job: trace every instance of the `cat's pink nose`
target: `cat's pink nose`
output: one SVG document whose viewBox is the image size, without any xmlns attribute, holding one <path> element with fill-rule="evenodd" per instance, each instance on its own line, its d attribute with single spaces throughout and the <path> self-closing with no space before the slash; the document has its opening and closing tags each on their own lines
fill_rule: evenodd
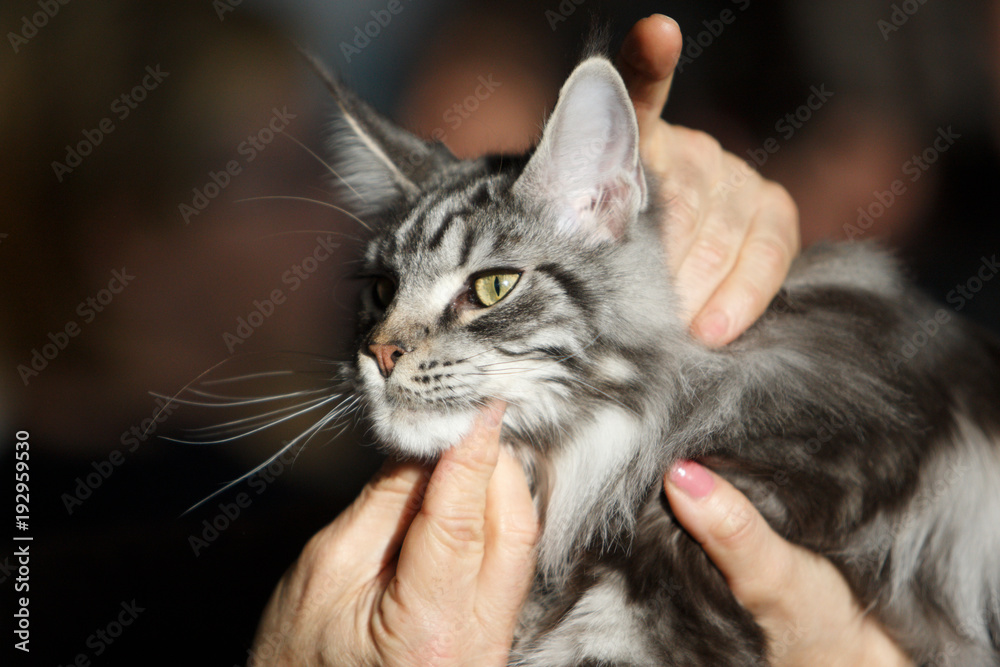
<svg viewBox="0 0 1000 667">
<path fill-rule="evenodd" d="M 395 345 L 387 344 L 371 344 L 368 349 L 373 353 L 382 374 L 385 379 L 389 377 L 394 367 L 397 360 L 404 354 L 404 350 Z"/>
</svg>

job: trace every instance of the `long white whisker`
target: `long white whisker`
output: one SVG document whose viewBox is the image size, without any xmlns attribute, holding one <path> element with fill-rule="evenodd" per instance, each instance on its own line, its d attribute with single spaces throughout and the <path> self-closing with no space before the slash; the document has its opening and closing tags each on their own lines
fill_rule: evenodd
<svg viewBox="0 0 1000 667">
<path fill-rule="evenodd" d="M 336 172 L 332 166 L 304 144 L 286 131 L 281 134 L 298 145 L 307 152 L 319 162 L 334 176 L 338 179 L 359 199 L 363 202 L 367 203 L 364 197 L 350 185 L 350 183 Z"/>
<path fill-rule="evenodd" d="M 195 442 L 182 440 L 164 436 L 163 439 L 183 444 L 201 445 L 206 444 L 219 444 L 242 438 L 272 427 L 306 413 L 320 406 L 338 399 L 343 396 L 340 394 L 336 394 L 313 405 L 254 429 L 247 431 L 244 433 L 210 442 Z"/>
<path fill-rule="evenodd" d="M 251 470 L 226 484 L 222 487 L 186 510 L 182 516 L 187 514 L 201 505 L 252 476 L 269 465 L 283 454 L 290 448 L 296 445 L 299 440 L 308 434 L 312 433 L 316 427 L 315 424 L 301 433 L 263 462 Z"/>
<path fill-rule="evenodd" d="M 290 200 L 308 202 L 331 208 L 348 216 L 356 221 L 369 231 L 373 231 L 371 227 L 351 212 L 339 206 L 326 202 L 305 197 L 282 195 L 273 195 L 271 196 L 260 196 L 241 199 L 235 201 L 238 203 L 263 200 Z"/>
<path fill-rule="evenodd" d="M 274 377 L 294 375 L 304 371 L 286 370 L 278 370 L 274 371 L 266 371 L 212 380 L 206 380 L 199 383 L 202 386 L 210 386 L 220 384 L 224 384 L 268 377 Z M 312 373 L 319 373 L 323 371 L 312 371 Z"/>
<path fill-rule="evenodd" d="M 197 433 L 201 432 L 208 433 L 215 431 L 227 430 L 231 427 L 246 423 L 263 421 L 270 417 L 306 407 L 311 404 L 317 405 L 324 400 L 323 397 L 280 408 L 264 413 L 232 420 L 211 426 L 189 429 L 190 433 Z"/>
</svg>

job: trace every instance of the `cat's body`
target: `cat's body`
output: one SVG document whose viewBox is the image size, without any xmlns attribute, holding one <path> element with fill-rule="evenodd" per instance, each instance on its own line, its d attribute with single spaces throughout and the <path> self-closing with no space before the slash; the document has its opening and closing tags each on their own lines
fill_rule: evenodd
<svg viewBox="0 0 1000 667">
<path fill-rule="evenodd" d="M 998 665 L 1000 652 L 1000 343 L 912 292 L 883 253 L 866 246 L 832 246 L 808 252 L 796 262 L 781 292 L 762 319 L 735 343 L 712 351 L 692 340 L 678 316 L 661 244 L 662 209 L 638 161 L 637 127 L 623 84 L 606 60 L 589 59 L 569 79 L 538 148 L 530 156 L 461 161 L 396 129 L 331 81 L 342 114 L 335 138 L 338 175 L 354 194 L 357 212 L 378 226 L 366 252 L 364 271 L 377 281 L 366 297 L 353 381 L 381 440 L 402 453 L 432 457 L 467 431 L 478 408 L 491 397 L 508 401 L 502 438 L 523 461 L 543 520 L 537 581 L 522 616 L 510 662 L 519 665 L 766 665 L 765 637 L 695 542 L 676 524 L 662 496 L 662 474 L 678 457 L 702 459 L 744 490 L 780 534 L 833 560 L 859 597 L 920 664 Z"/>
</svg>

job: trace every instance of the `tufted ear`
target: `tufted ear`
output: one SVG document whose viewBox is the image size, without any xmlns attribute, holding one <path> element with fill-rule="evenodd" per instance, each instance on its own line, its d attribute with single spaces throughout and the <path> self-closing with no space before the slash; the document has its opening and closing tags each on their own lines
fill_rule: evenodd
<svg viewBox="0 0 1000 667">
<path fill-rule="evenodd" d="M 645 179 L 639 157 L 638 127 L 631 101 L 619 74 L 605 58 L 588 58 L 575 69 L 561 90 L 558 102 L 545 127 L 541 141 L 515 186 L 515 192 L 544 204 L 553 212 L 561 229 L 583 234 L 594 242 L 617 240 L 623 236 L 629 224 L 647 204 Z"/>
<path fill-rule="evenodd" d="M 440 143 L 428 143 L 399 127 L 375 111 L 348 88 L 313 56 L 303 54 L 329 90 L 337 107 L 332 124 L 330 142 L 336 185 L 345 205 L 359 216 L 383 211 L 395 204 L 420 194 L 423 184 L 430 175 L 457 159 Z"/>
</svg>

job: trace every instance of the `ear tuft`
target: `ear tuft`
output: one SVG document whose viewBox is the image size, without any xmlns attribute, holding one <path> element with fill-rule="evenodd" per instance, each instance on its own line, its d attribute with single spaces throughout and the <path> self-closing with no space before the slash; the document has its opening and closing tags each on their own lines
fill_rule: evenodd
<svg viewBox="0 0 1000 667">
<path fill-rule="evenodd" d="M 314 57 L 307 53 L 302 53 L 331 94 L 337 108 L 331 127 L 330 147 L 333 155 L 331 170 L 343 202 L 356 214 L 365 215 L 384 211 L 396 203 L 418 196 L 425 177 L 455 159 L 442 145 L 429 144 L 399 127 L 375 111 L 352 92 Z"/>
<path fill-rule="evenodd" d="M 519 194 L 541 201 L 553 211 L 561 229 L 583 234 L 595 242 L 621 239 L 632 221 L 647 204 L 646 184 L 639 156 L 638 127 L 631 101 L 621 78 L 610 62 L 603 58 L 592 57 L 577 66 L 561 90 L 558 103 L 545 127 L 541 141 L 514 188 Z"/>
</svg>

